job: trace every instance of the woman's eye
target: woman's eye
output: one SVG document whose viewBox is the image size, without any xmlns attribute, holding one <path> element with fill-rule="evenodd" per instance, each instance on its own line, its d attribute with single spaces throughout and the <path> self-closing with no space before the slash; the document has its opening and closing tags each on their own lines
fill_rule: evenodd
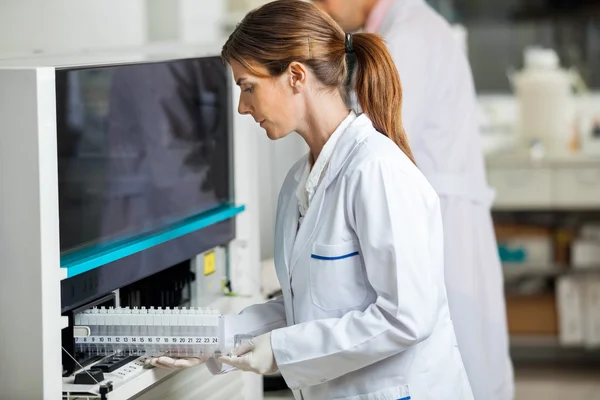
<svg viewBox="0 0 600 400">
<path fill-rule="evenodd" d="M 246 89 L 245 88 L 244 92 L 251 93 L 253 92 L 254 88 L 255 87 L 250 87 Z"/>
</svg>

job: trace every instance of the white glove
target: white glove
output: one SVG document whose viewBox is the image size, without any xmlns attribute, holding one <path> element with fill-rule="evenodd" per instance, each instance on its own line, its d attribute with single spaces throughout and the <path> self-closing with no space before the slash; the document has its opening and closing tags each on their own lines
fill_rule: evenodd
<svg viewBox="0 0 600 400">
<path fill-rule="evenodd" d="M 151 365 L 157 367 L 169 369 L 177 369 L 190 368 L 204 363 L 207 359 L 194 357 L 188 358 L 172 358 L 163 356 L 156 358 L 150 358 L 145 361 L 145 365 Z"/>
<path fill-rule="evenodd" d="M 240 370 L 254 372 L 258 374 L 271 374 L 277 371 L 278 369 L 274 356 L 271 343 L 271 332 L 252 339 L 247 343 L 242 344 L 237 348 L 233 357 L 221 356 L 218 360 L 223 363 L 234 367 Z"/>
</svg>

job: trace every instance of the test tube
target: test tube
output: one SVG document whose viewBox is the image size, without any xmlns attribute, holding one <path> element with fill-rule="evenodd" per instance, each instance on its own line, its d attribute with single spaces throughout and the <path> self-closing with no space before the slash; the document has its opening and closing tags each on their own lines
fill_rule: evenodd
<svg viewBox="0 0 600 400">
<path fill-rule="evenodd" d="M 145 353 L 146 344 L 145 339 L 145 328 L 144 324 L 145 320 L 145 315 L 144 315 L 146 311 L 144 307 L 139 310 L 139 314 L 136 316 L 137 334 L 138 335 L 136 349 L 137 350 L 136 354 L 141 355 Z"/>
<path fill-rule="evenodd" d="M 156 354 L 155 347 L 155 341 L 156 333 L 155 328 L 153 324 L 153 315 L 155 312 L 154 307 L 150 307 L 145 318 L 145 322 L 148 341 L 146 355 L 152 356 Z"/>
<path fill-rule="evenodd" d="M 130 341 L 131 333 L 132 332 L 131 325 L 131 320 L 132 310 L 129 308 L 123 308 L 124 313 L 122 326 L 123 334 L 123 342 L 124 352 L 127 354 L 131 354 L 132 349 Z"/>
<path fill-rule="evenodd" d="M 140 338 L 139 339 L 140 342 L 138 354 L 142 355 L 146 353 L 148 343 L 146 342 L 147 338 L 147 329 L 146 322 L 147 310 L 145 307 L 141 307 L 140 312 L 138 319 L 138 325 Z"/>
<path fill-rule="evenodd" d="M 102 355 L 106 354 L 105 339 L 106 335 L 106 320 L 107 310 L 104 306 L 99 309 L 98 322 L 98 334 L 99 336 L 97 346 L 97 353 Z"/>
<path fill-rule="evenodd" d="M 204 324 L 205 340 L 206 346 L 205 344 L 206 352 L 210 354 L 212 350 L 211 346 L 212 332 L 211 322 L 212 324 L 212 310 L 208 308 L 205 309 Z"/>
<path fill-rule="evenodd" d="M 191 342 L 188 348 L 188 352 L 189 356 L 197 356 L 196 351 L 196 347 L 195 343 L 196 341 L 195 337 L 194 316 L 195 310 L 192 308 L 188 308 L 186 317 L 187 337 L 191 338 Z"/>
<path fill-rule="evenodd" d="M 157 355 L 163 354 L 166 350 L 165 343 L 167 339 L 166 336 L 166 332 L 163 325 L 163 318 L 164 310 L 161 308 L 159 308 L 155 317 L 154 322 L 157 327 L 157 334 L 160 345 L 159 344 L 158 349 L 159 353 Z"/>
<path fill-rule="evenodd" d="M 179 322 L 178 318 L 179 310 L 175 308 L 173 308 L 169 317 L 169 325 L 171 328 L 171 334 L 176 340 L 175 344 L 172 349 L 174 355 L 179 356 L 180 352 L 182 348 L 182 340 L 181 327 L 179 326 Z"/>
<path fill-rule="evenodd" d="M 134 355 L 137 354 L 138 347 L 137 346 L 138 327 L 137 324 L 137 317 L 139 314 L 139 308 L 135 307 L 132 309 L 129 326 L 130 326 L 130 354 Z"/>
<path fill-rule="evenodd" d="M 128 337 L 129 335 L 128 347 L 129 345 L 129 353 L 132 355 L 136 353 L 137 349 L 137 341 L 136 337 L 137 331 L 137 315 L 139 312 L 136 307 L 131 309 L 131 314 L 129 317 L 128 328 L 129 332 Z"/>
<path fill-rule="evenodd" d="M 201 357 L 205 353 L 203 341 L 203 335 L 204 337 L 203 331 L 204 327 L 203 324 L 204 314 L 202 308 L 197 308 L 195 311 L 195 336 L 198 338 L 196 347 L 199 354 Z"/>
<path fill-rule="evenodd" d="M 187 310 L 183 308 L 180 310 L 180 314 L 178 320 L 180 335 L 183 339 L 182 343 L 183 343 L 180 350 L 180 354 L 182 354 L 182 356 L 187 356 L 188 343 L 187 332 L 187 323 L 185 318 L 186 316 Z"/>
<path fill-rule="evenodd" d="M 220 331 L 219 333 L 220 313 L 216 310 L 212 310 L 212 320 L 211 333 L 212 331 L 211 338 L 211 353 L 215 353 L 219 349 L 220 345 L 219 341 Z"/>
<path fill-rule="evenodd" d="M 204 310 L 203 327 L 204 334 L 205 340 L 204 338 L 205 346 L 205 352 L 208 354 L 212 353 L 212 349 L 211 344 L 212 335 L 211 320 L 212 322 L 211 314 L 211 310 L 207 308 L 207 309 Z"/>
<path fill-rule="evenodd" d="M 115 315 L 115 311 L 113 307 L 109 307 L 107 311 L 106 322 L 106 341 L 105 346 L 107 353 L 115 353 L 115 349 L 113 341 L 115 334 L 115 326 L 116 320 Z"/>
<path fill-rule="evenodd" d="M 205 350 L 208 354 L 212 352 L 212 325 L 211 327 L 212 321 L 212 310 L 207 308 L 206 310 L 205 308 L 204 325 L 204 335 L 206 339 L 205 340 Z"/>
<path fill-rule="evenodd" d="M 131 330 L 130 337 L 131 335 L 130 344 L 131 350 L 130 354 L 138 354 L 138 350 L 139 328 L 138 323 L 139 311 L 138 307 L 134 307 L 132 311 L 130 326 L 131 326 Z"/>
<path fill-rule="evenodd" d="M 172 342 L 174 338 L 172 332 L 173 334 L 173 328 L 170 324 L 171 312 L 170 308 L 166 307 L 162 318 L 162 322 L 164 333 L 166 340 L 165 351 L 168 352 L 173 345 Z"/>
<path fill-rule="evenodd" d="M 194 322 L 194 308 L 187 308 L 186 323 L 188 336 L 191 340 L 189 341 L 191 342 L 188 347 L 188 352 L 189 356 L 197 356 L 195 351 L 196 347 L 195 345 L 196 339 L 195 329 Z"/>
<path fill-rule="evenodd" d="M 193 308 L 189 308 L 187 318 L 186 316 L 186 321 L 188 329 L 188 336 L 192 338 L 192 342 L 189 348 L 190 354 L 192 356 L 199 356 L 198 351 L 198 347 L 196 343 L 197 341 L 196 322 L 195 318 L 196 314 L 196 310 Z"/>
<path fill-rule="evenodd" d="M 91 337 L 90 352 L 94 355 L 98 355 L 98 347 L 96 341 L 99 334 L 99 320 L 98 316 L 99 312 L 98 308 L 94 307 L 91 311 L 90 318 L 91 318 L 90 333 Z"/>
<path fill-rule="evenodd" d="M 87 327 L 88 326 L 90 330 L 89 336 L 90 335 L 91 336 L 92 335 L 94 330 L 94 326 L 92 325 L 93 321 L 91 313 L 91 310 L 87 310 L 83 312 L 84 316 L 84 319 Z M 90 355 L 92 351 L 91 342 L 91 337 L 87 337 L 83 339 L 85 352 L 86 354 Z"/>
<path fill-rule="evenodd" d="M 117 354 L 122 354 L 125 352 L 123 340 L 123 333 L 124 313 L 123 309 L 119 307 L 119 308 L 115 309 L 115 335 L 114 342 L 115 350 Z"/>
<path fill-rule="evenodd" d="M 182 307 L 179 311 L 179 315 L 177 319 L 181 338 L 183 336 L 183 343 L 180 348 L 180 355 L 186 357 L 184 356 L 188 356 L 188 350 L 189 346 L 188 339 L 188 333 L 186 317 L 187 317 L 187 309 Z"/>
<path fill-rule="evenodd" d="M 188 341 L 187 336 L 187 330 L 185 318 L 186 311 L 183 307 L 182 309 L 178 310 L 179 314 L 177 319 L 177 323 L 179 328 L 180 342 L 181 344 L 179 349 L 181 356 L 186 356 L 187 354 Z"/>
</svg>

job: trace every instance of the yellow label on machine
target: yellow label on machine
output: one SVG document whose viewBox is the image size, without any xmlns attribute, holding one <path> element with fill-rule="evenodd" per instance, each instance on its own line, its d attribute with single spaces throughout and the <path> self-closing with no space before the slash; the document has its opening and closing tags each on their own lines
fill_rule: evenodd
<svg viewBox="0 0 600 400">
<path fill-rule="evenodd" d="M 216 271 L 216 259 L 215 252 L 211 251 L 204 254 L 204 275 L 206 276 L 212 274 Z"/>
</svg>

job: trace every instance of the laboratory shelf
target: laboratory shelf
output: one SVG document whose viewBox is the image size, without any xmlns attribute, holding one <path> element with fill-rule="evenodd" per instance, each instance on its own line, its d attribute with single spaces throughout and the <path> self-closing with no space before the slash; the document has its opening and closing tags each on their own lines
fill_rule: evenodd
<svg viewBox="0 0 600 400">
<path fill-rule="evenodd" d="M 512 280 L 524 278 L 549 278 L 567 275 L 593 275 L 600 274 L 600 264 L 598 267 L 590 268 L 575 268 L 559 266 L 544 267 L 542 266 L 525 266 L 521 267 L 509 266 L 510 267 L 503 266 L 503 274 L 505 280 Z"/>
<path fill-rule="evenodd" d="M 489 185 L 496 190 L 497 195 L 492 208 L 499 211 L 514 210 L 575 210 L 600 209 L 600 157 L 580 155 L 553 157 L 548 157 L 538 160 L 534 160 L 527 156 L 508 154 L 494 154 L 486 158 L 487 177 Z"/>
<path fill-rule="evenodd" d="M 503 265 L 503 273 L 505 280 L 511 280 L 523 278 L 534 278 L 538 277 L 542 278 L 547 277 L 553 277 L 572 272 L 567 268 L 559 266 L 552 266 L 548 267 L 542 266 L 509 266 Z"/>
<path fill-rule="evenodd" d="M 595 307 L 590 306 L 590 297 L 600 276 L 600 259 L 597 267 L 575 268 L 573 264 L 572 246 L 579 237 L 581 226 L 600 224 L 600 157 L 582 154 L 569 154 L 532 159 L 529 154 L 512 151 L 486 155 L 487 183 L 497 192 L 491 211 L 497 227 L 508 226 L 523 227 L 522 231 L 503 233 L 518 240 L 531 238 L 549 241 L 550 256 L 544 252 L 541 256 L 551 258 L 548 262 L 530 260 L 530 264 L 504 263 L 503 268 L 509 325 L 511 354 L 514 362 L 529 361 L 551 364 L 555 362 L 600 364 L 600 349 L 594 348 L 597 343 L 597 334 L 591 330 Z M 580 321 L 576 324 L 583 332 L 581 340 L 570 340 L 565 330 L 572 329 L 571 317 Z M 563 282 L 576 282 L 566 291 Z M 565 307 L 573 312 L 565 314 Z"/>
</svg>

